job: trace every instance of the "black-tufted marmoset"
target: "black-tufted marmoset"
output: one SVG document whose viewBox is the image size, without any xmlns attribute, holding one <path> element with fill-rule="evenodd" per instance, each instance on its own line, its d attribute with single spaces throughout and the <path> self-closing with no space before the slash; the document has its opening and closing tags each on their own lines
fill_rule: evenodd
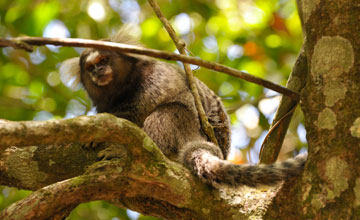
<svg viewBox="0 0 360 220">
<path fill-rule="evenodd" d="M 219 146 L 213 145 L 202 130 L 197 110 L 195 106 L 194 99 L 190 91 L 184 71 L 176 65 L 163 62 L 144 56 L 118 52 L 94 49 L 85 49 L 79 57 L 63 62 L 60 72 L 65 81 L 74 80 L 73 84 L 81 83 L 91 99 L 98 113 L 106 112 L 131 121 L 138 125 L 149 135 L 168 158 L 184 165 L 205 182 L 214 186 L 221 185 L 227 185 L 233 187 L 244 185 L 255 187 L 259 185 L 274 185 L 289 177 L 298 175 L 302 172 L 307 156 L 301 156 L 282 162 L 269 165 L 236 165 L 224 160 L 229 152 L 230 142 L 230 128 L 229 119 L 220 98 L 204 84 L 196 78 L 196 81 L 203 106 L 210 123 L 214 128 L 215 133 Z M 122 29 L 110 39 L 110 41 L 129 44 L 137 44 L 133 37 L 129 35 L 127 30 Z"/>
</svg>

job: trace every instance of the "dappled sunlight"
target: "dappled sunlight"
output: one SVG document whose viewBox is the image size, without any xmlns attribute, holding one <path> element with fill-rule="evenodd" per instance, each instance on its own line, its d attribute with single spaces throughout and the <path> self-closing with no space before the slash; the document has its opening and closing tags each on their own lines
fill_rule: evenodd
<svg viewBox="0 0 360 220">
<path fill-rule="evenodd" d="M 174 27 L 178 32 L 180 34 L 185 35 L 183 34 L 188 34 L 192 29 L 192 21 L 188 14 L 184 13 L 178 14 L 175 18 L 173 23 Z"/>
<path fill-rule="evenodd" d="M 87 11 L 90 17 L 99 22 L 103 21 L 105 18 L 105 10 L 103 6 L 100 2 L 95 1 L 91 1 L 88 6 Z"/>
<path fill-rule="evenodd" d="M 259 122 L 259 114 L 258 110 L 254 106 L 246 104 L 237 110 L 236 113 L 237 118 L 245 127 L 249 129 L 253 129 L 257 127 Z"/>
</svg>

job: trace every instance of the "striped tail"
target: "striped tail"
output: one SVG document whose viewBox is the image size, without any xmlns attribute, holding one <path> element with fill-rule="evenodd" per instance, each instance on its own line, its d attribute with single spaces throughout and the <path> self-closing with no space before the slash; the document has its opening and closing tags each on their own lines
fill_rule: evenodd
<svg viewBox="0 0 360 220">
<path fill-rule="evenodd" d="M 262 185 L 273 186 L 290 177 L 299 176 L 302 172 L 307 158 L 307 154 L 298 155 L 298 156 L 282 162 L 278 162 L 270 165 L 263 164 L 259 165 L 237 165 L 221 159 L 219 157 L 215 156 L 213 150 L 209 150 L 209 147 L 203 147 L 205 143 L 212 145 L 210 142 L 203 142 L 201 148 L 197 147 L 187 147 L 187 152 L 184 152 L 183 157 L 185 165 L 197 176 L 207 183 L 214 185 L 227 185 L 231 187 L 236 187 L 244 185 L 252 187 L 256 187 Z"/>
</svg>

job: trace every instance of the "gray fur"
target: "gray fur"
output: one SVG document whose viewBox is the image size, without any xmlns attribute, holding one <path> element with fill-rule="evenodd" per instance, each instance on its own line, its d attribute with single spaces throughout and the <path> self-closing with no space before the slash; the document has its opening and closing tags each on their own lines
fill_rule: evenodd
<svg viewBox="0 0 360 220">
<path fill-rule="evenodd" d="M 297 158 L 271 165 L 257 165 L 253 166 L 243 165 L 236 165 L 224 160 L 228 153 L 230 145 L 230 126 L 229 119 L 219 98 L 205 85 L 200 80 L 196 81 L 202 102 L 210 123 L 214 126 L 215 134 L 220 146 L 216 146 L 208 140 L 201 128 L 197 110 L 196 110 L 193 97 L 189 89 L 186 77 L 182 69 L 175 65 L 136 55 L 91 49 L 86 49 L 80 57 L 80 75 L 81 83 L 85 88 L 98 112 L 107 112 L 129 120 L 141 127 L 155 142 L 166 156 L 172 160 L 182 163 L 196 175 L 207 183 L 215 186 L 219 184 L 235 187 L 243 185 L 254 186 L 263 185 L 273 185 L 291 176 L 299 175 L 307 158 Z M 91 73 L 85 68 L 88 61 L 87 57 L 96 51 L 103 56 L 109 56 L 108 63 L 102 68 L 107 70 L 111 67 L 112 81 L 105 85 L 96 84 L 89 75 L 93 75 L 98 73 Z M 126 42 L 131 42 L 124 32 L 111 39 L 120 42 L 123 37 Z"/>
</svg>

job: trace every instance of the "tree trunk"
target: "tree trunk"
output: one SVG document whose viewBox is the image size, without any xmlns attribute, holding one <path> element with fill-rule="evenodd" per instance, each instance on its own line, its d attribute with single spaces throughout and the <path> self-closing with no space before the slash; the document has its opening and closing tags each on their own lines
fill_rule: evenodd
<svg viewBox="0 0 360 220">
<path fill-rule="evenodd" d="M 267 219 L 360 219 L 360 98 L 360 36 L 360 2 L 356 0 L 341 0 L 335 1 L 315 0 L 311 1 L 299 0 L 298 5 L 306 41 L 304 46 L 308 65 L 308 74 L 305 87 L 301 95 L 301 106 L 304 113 L 309 147 L 309 158 L 301 180 L 294 186 L 284 187 L 277 196 L 267 214 Z"/>
</svg>

